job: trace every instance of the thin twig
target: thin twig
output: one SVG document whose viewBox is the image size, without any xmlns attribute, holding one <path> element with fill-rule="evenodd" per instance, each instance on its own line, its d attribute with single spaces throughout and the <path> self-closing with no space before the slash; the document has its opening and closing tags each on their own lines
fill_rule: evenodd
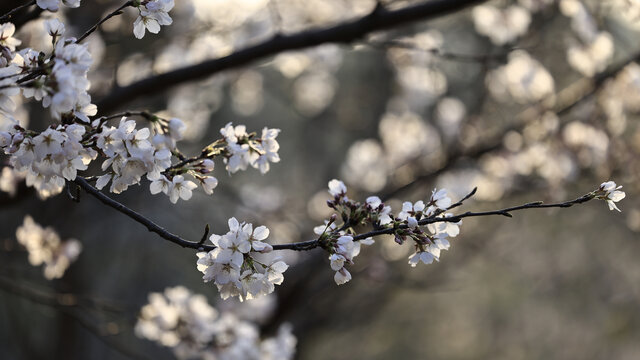
<svg viewBox="0 0 640 360">
<path fill-rule="evenodd" d="M 173 234 L 142 215 L 111 198 L 105 195 L 91 185 L 83 178 L 78 176 L 74 181 L 83 189 L 106 205 L 111 207 L 145 226 L 148 230 L 157 234 L 161 237 L 182 247 L 196 249 L 200 251 L 212 251 L 215 247 L 211 245 L 205 245 L 200 241 L 190 241 Z M 592 200 L 595 196 L 592 192 L 579 198 L 570 201 L 559 203 L 544 204 L 541 202 L 535 202 L 517 206 L 492 211 L 476 212 L 466 212 L 462 214 L 446 217 L 437 217 L 438 214 L 422 219 L 417 222 L 421 225 L 425 225 L 438 222 L 457 222 L 464 218 L 469 217 L 500 215 L 504 216 L 511 217 L 511 212 L 525 209 L 544 208 L 566 208 Z M 310 250 L 320 246 L 320 239 L 316 239 L 301 242 L 273 245 L 273 250 L 292 250 L 301 251 Z M 408 228 L 407 224 L 403 224 L 395 227 L 374 230 L 369 232 L 357 235 L 353 237 L 354 241 L 362 240 L 369 237 L 387 234 L 392 234 L 398 230 Z M 459 206 L 463 202 L 475 194 L 476 188 L 458 202 L 449 207 L 449 209 Z"/>
<path fill-rule="evenodd" d="M 201 249 L 209 251 L 215 248 L 213 246 L 203 245 L 199 245 L 198 242 L 194 242 L 186 240 L 168 231 L 142 215 L 111 198 L 107 196 L 91 185 L 82 177 L 79 176 L 73 181 L 91 195 L 95 197 L 103 203 L 128 216 L 134 220 L 146 226 L 149 231 L 157 234 L 161 237 L 178 245 L 186 248 Z"/>
<path fill-rule="evenodd" d="M 424 48 L 408 42 L 400 40 L 392 40 L 380 41 L 369 40 L 362 43 L 373 48 L 385 50 L 389 48 L 397 48 L 428 53 L 446 60 L 462 62 L 482 63 L 490 61 L 500 61 L 506 59 L 508 55 L 507 52 L 496 54 L 467 54 L 448 52 L 438 48 Z M 515 48 L 509 49 L 510 51 L 515 50 Z"/>
<path fill-rule="evenodd" d="M 33 0 L 28 2 L 13 9 L 4 15 L 0 17 L 0 23 L 3 23 L 11 19 L 12 16 L 19 11 L 23 9 L 33 5 L 36 4 L 36 0 Z"/>
<path fill-rule="evenodd" d="M 98 109 L 103 112 L 108 112 L 139 97 L 165 91 L 169 88 L 182 83 L 200 80 L 221 71 L 245 65 L 251 62 L 286 51 L 300 49 L 315 46 L 326 43 L 348 43 L 361 38 L 372 32 L 402 25 L 417 21 L 435 18 L 481 3 L 487 0 L 433 0 L 395 10 L 388 10 L 383 7 L 378 7 L 368 15 L 333 26 L 325 28 L 306 30 L 290 35 L 281 35 L 275 36 L 271 39 L 235 52 L 227 56 L 206 61 L 150 77 L 120 88 L 116 88 L 104 98 L 97 102 Z"/>
<path fill-rule="evenodd" d="M 106 16 L 94 25 L 89 29 L 81 36 L 76 41 L 76 43 L 80 43 L 82 41 L 92 33 L 102 24 L 111 18 L 118 15 L 122 14 L 123 12 L 122 10 L 126 8 L 126 7 L 133 6 L 133 1 L 127 1 L 127 2 Z"/>
</svg>

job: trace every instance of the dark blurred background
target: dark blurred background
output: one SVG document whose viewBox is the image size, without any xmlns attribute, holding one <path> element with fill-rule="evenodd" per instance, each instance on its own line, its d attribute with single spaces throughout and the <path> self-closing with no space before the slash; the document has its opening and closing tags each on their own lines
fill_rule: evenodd
<svg viewBox="0 0 640 360">
<path fill-rule="evenodd" d="M 184 238 L 198 240 L 208 222 L 213 233 L 224 234 L 229 216 L 270 227 L 272 244 L 312 239 L 312 229 L 329 216 L 327 182 L 335 177 L 344 180 L 354 200 L 380 194 L 398 213 L 402 201 L 426 200 L 434 187 L 447 187 L 455 201 L 477 186 L 479 193 L 460 210 L 495 209 L 537 200 L 560 201 L 579 197 L 611 179 L 624 186 L 627 197 L 618 204 L 623 213 L 608 210 L 605 203 L 595 201 L 568 209 L 533 210 L 514 213 L 514 218 L 468 218 L 439 263 L 411 268 L 406 261 L 413 248 L 382 236 L 356 259 L 351 283 L 337 287 L 323 250 L 281 253 L 291 265 L 276 293 L 276 307 L 268 320 L 261 324 L 264 335 L 273 333 L 281 323 L 290 322 L 298 339 L 298 359 L 377 359 L 400 358 L 453 359 L 633 359 L 640 357 L 640 265 L 638 181 L 640 67 L 635 63 L 639 20 L 625 1 L 488 1 L 489 8 L 473 9 L 375 34 L 350 45 L 329 44 L 272 57 L 132 101 L 118 110 L 148 110 L 183 119 L 189 127 L 181 148 L 185 154 L 197 154 L 228 122 L 247 125 L 247 129 L 280 128 L 281 161 L 264 176 L 252 169 L 229 176 L 220 162 L 213 173 L 221 183 L 211 197 L 197 189 L 192 200 L 172 205 L 164 195 L 150 195 L 147 180 L 121 195 L 109 195 Z M 172 359 L 171 351 L 134 336 L 132 329 L 140 307 L 146 303 L 148 293 L 181 284 L 207 297 L 214 306 L 224 308 L 214 285 L 202 283 L 194 252 L 171 244 L 84 193 L 77 204 L 64 194 L 42 201 L 31 190 L 19 185 L 15 194 L 3 193 L 0 199 L 0 353 L 1 359 L 123 359 L 143 354 L 149 358 Z M 95 60 L 90 75 L 94 102 L 136 80 L 226 54 L 270 38 L 276 32 L 291 33 L 316 26 L 328 26 L 369 13 L 376 1 L 177 0 L 172 25 L 136 41 L 131 30 L 137 12 L 131 9 L 109 21 L 87 40 Z M 64 239 L 79 238 L 84 250 L 62 279 L 45 281 L 41 269 L 29 265 L 26 251 L 16 242 L 15 231 L 28 213 L 41 225 L 54 227 Z M 81 7 L 40 15 L 65 19 L 68 34 L 77 36 L 122 2 L 84 0 Z M 38 19 L 23 24 L 16 36 L 27 46 L 46 48 L 48 40 Z M 43 129 L 52 120 L 38 103 L 24 103 L 18 114 L 33 129 Z M 401 8 L 417 1 L 386 1 L 388 8 Z M 22 2 L 4 1 L 0 14 Z"/>
</svg>

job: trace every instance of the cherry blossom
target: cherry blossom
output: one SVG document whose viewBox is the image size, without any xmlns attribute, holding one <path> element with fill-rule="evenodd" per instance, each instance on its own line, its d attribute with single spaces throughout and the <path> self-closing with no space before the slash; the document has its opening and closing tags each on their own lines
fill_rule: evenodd
<svg viewBox="0 0 640 360">
<path fill-rule="evenodd" d="M 172 24 L 172 19 L 168 13 L 174 6 L 174 0 L 147 0 L 140 2 L 139 8 L 138 6 L 139 15 L 134 22 L 134 34 L 136 38 L 140 39 L 144 37 L 146 30 L 155 34 L 159 33 L 161 24 L 163 26 Z"/>
<path fill-rule="evenodd" d="M 58 11 L 61 4 L 72 8 L 76 8 L 80 6 L 80 0 L 37 0 L 36 2 L 37 6 L 45 10 L 48 10 L 54 12 Z"/>
<path fill-rule="evenodd" d="M 615 203 L 621 200 L 626 196 L 625 192 L 619 190 L 623 186 L 617 186 L 615 182 L 611 181 L 608 181 L 601 184 L 598 191 L 600 193 L 605 193 L 597 197 L 605 200 L 610 210 L 616 210 L 620 212 L 621 210 L 617 207 Z"/>
<path fill-rule="evenodd" d="M 205 282 L 214 281 L 223 299 L 237 295 L 241 301 L 266 295 L 274 291 L 274 285 L 280 285 L 284 278 L 282 274 L 287 270 L 288 266 L 285 262 L 270 254 L 273 246 L 264 242 L 269 234 L 269 229 L 265 226 L 259 226 L 254 229 L 252 223 L 240 223 L 235 217 L 228 220 L 229 231 L 223 235 L 212 234 L 209 239 L 216 248 L 207 253 L 203 252 L 198 253 L 197 269 L 204 274 L 203 278 Z"/>
</svg>

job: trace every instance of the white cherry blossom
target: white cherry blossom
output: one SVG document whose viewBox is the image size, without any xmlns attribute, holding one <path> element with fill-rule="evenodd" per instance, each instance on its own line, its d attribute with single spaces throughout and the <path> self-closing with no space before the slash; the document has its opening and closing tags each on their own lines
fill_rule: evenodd
<svg viewBox="0 0 640 360">
<path fill-rule="evenodd" d="M 606 201 L 608 206 L 610 210 L 616 210 L 620 212 L 621 210 L 617 207 L 615 203 L 621 200 L 626 196 L 625 192 L 619 190 L 623 186 L 617 186 L 615 182 L 611 181 L 608 181 L 601 184 L 599 190 L 605 194 L 600 197 Z"/>
</svg>

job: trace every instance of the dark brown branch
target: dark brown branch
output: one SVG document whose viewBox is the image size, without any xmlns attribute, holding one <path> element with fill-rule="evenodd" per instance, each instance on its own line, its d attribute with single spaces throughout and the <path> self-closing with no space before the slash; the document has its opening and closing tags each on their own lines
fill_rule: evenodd
<svg viewBox="0 0 640 360">
<path fill-rule="evenodd" d="M 88 193 L 93 196 L 106 205 L 126 215 L 145 226 L 149 231 L 157 234 L 161 237 L 178 245 L 187 248 L 199 249 L 209 251 L 215 248 L 213 246 L 205 245 L 201 245 L 197 242 L 188 241 L 168 231 L 142 215 L 111 198 L 105 195 L 97 189 L 88 183 L 86 179 L 79 176 L 73 181 Z"/>
<path fill-rule="evenodd" d="M 210 251 L 214 249 L 214 246 L 202 244 L 202 239 L 197 242 L 186 240 L 168 231 L 142 215 L 111 198 L 105 195 L 88 183 L 86 179 L 78 176 L 74 181 L 77 184 L 91 195 L 95 197 L 103 203 L 128 216 L 146 227 L 149 231 L 157 234 L 161 237 L 185 248 L 189 248 L 196 249 L 200 251 Z M 437 217 L 438 213 L 430 217 L 422 219 L 418 223 L 421 225 L 425 225 L 438 222 L 457 222 L 464 218 L 469 217 L 500 215 L 510 217 L 512 217 L 511 212 L 520 210 L 538 208 L 564 208 L 583 203 L 592 200 L 595 196 L 592 192 L 577 199 L 560 203 L 544 204 L 541 202 L 535 202 L 513 207 L 506 208 L 498 210 L 481 212 L 469 212 L 449 217 Z M 279 244 L 273 245 L 273 250 L 294 250 L 299 251 L 310 250 L 320 246 L 320 240 L 318 239 L 285 244 Z M 407 229 L 408 225 L 404 224 L 394 227 L 374 230 L 369 232 L 357 235 L 353 237 L 355 241 L 363 240 L 369 237 L 387 234 L 392 234 L 399 229 Z M 452 209 L 459 206 L 476 193 L 476 187 L 469 194 L 456 203 L 451 205 L 448 209 Z"/>
<path fill-rule="evenodd" d="M 567 202 L 546 204 L 540 201 L 498 210 L 479 212 L 465 212 L 465 213 L 449 217 L 436 217 L 432 216 L 418 221 L 419 225 L 426 225 L 439 222 L 457 222 L 467 217 L 474 217 L 499 215 L 508 217 L 512 217 L 511 212 L 520 210 L 542 208 L 566 208 L 577 204 L 581 204 L 591 200 L 596 196 L 592 193 L 588 193 L 578 198 Z M 396 228 L 381 229 L 354 236 L 354 240 L 362 240 L 369 237 L 387 234 L 393 234 L 398 229 L 406 229 L 409 227 L 406 225 L 401 225 Z"/>
<path fill-rule="evenodd" d="M 4 15 L 0 17 L 0 23 L 4 23 L 10 20 L 14 14 L 22 10 L 35 4 L 36 4 L 36 0 L 33 0 L 28 2 L 13 9 Z"/>
<path fill-rule="evenodd" d="M 126 7 L 133 6 L 133 1 L 127 1 L 127 2 L 103 18 L 89 29 L 81 36 L 76 41 L 76 43 L 80 43 L 82 41 L 92 33 L 102 24 L 111 18 L 118 15 L 122 14 L 123 12 L 122 10 L 126 8 Z"/>
<path fill-rule="evenodd" d="M 427 53 L 444 60 L 455 61 L 460 62 L 481 63 L 503 61 L 508 58 L 508 52 L 496 54 L 466 54 L 444 51 L 439 48 L 423 48 L 405 41 L 397 40 L 375 41 L 372 40 L 363 42 L 363 44 L 376 49 L 385 50 L 392 48 L 397 48 L 401 49 Z M 516 47 L 508 50 L 511 51 L 516 50 Z"/>
<path fill-rule="evenodd" d="M 116 88 L 109 94 L 97 103 L 100 113 L 109 112 L 122 105 L 139 97 L 164 91 L 173 86 L 183 83 L 203 79 L 211 75 L 224 70 L 241 66 L 265 57 L 286 51 L 300 49 L 319 45 L 325 43 L 348 43 L 361 38 L 374 31 L 386 29 L 416 21 L 429 19 L 448 14 L 485 1 L 486 0 L 435 0 L 395 10 L 389 10 L 379 6 L 370 14 L 360 18 L 342 23 L 331 27 L 308 30 L 289 35 L 277 35 L 266 41 L 246 48 L 224 57 L 207 61 L 165 73 L 142 80 L 121 88 Z"/>
</svg>

